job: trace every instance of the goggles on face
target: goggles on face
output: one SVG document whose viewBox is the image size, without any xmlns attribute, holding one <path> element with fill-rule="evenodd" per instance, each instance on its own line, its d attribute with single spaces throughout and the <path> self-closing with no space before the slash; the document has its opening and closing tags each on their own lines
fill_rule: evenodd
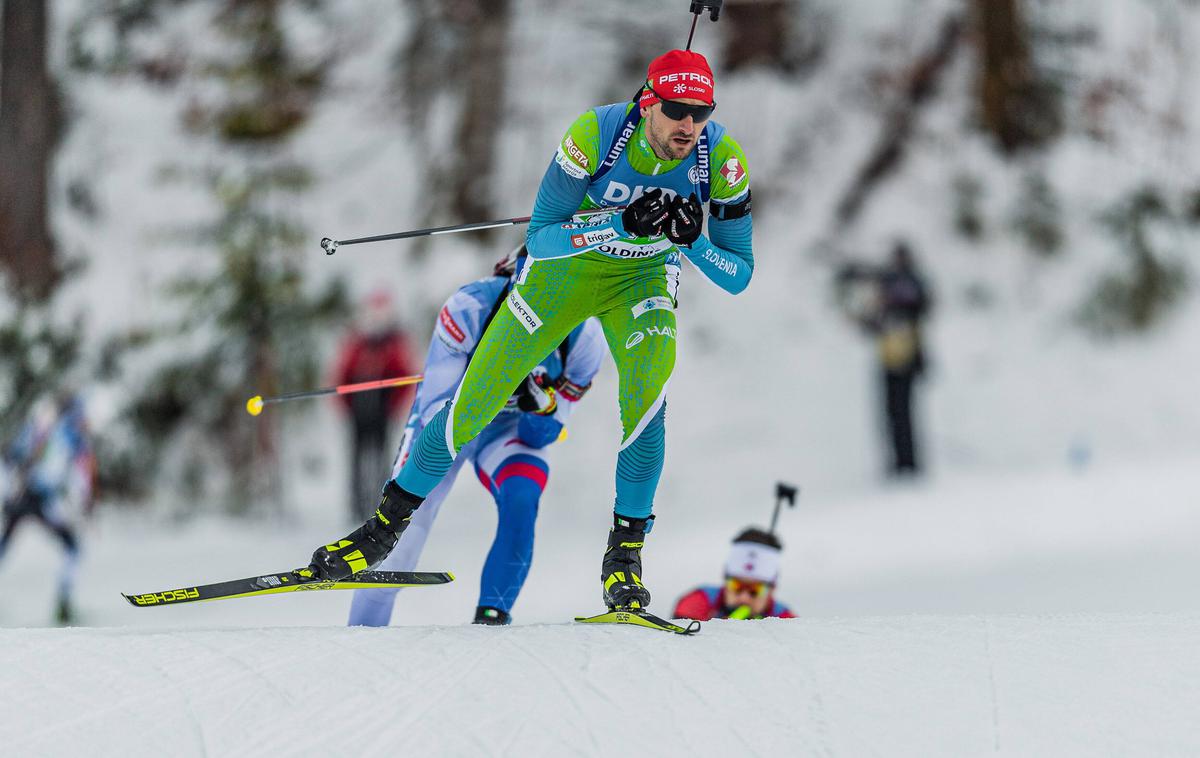
<svg viewBox="0 0 1200 758">
<path fill-rule="evenodd" d="M 726 580 L 726 588 L 733 594 L 747 593 L 757 598 L 765 597 L 770 592 L 771 584 L 762 581 L 746 580 L 731 577 Z"/>
<path fill-rule="evenodd" d="M 711 105 L 693 105 L 667 99 L 651 87 L 651 91 L 658 98 L 663 115 L 674 121 L 682 121 L 690 115 L 695 123 L 704 122 L 710 118 L 715 109 L 715 102 Z"/>
</svg>

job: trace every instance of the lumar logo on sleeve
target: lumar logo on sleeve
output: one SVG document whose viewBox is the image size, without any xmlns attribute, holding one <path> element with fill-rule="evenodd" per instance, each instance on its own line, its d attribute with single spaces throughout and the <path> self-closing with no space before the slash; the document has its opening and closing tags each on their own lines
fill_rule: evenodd
<svg viewBox="0 0 1200 758">
<path fill-rule="evenodd" d="M 192 588 L 188 589 L 170 590 L 159 593 L 151 593 L 131 596 L 131 598 L 137 605 L 141 606 L 163 604 L 197 599 L 199 594 L 197 588 Z"/>
<path fill-rule="evenodd" d="M 507 305 L 509 309 L 526 330 L 529 334 L 533 334 L 536 330 L 542 326 L 542 321 L 517 291 L 511 290 L 507 299 Z"/>
</svg>

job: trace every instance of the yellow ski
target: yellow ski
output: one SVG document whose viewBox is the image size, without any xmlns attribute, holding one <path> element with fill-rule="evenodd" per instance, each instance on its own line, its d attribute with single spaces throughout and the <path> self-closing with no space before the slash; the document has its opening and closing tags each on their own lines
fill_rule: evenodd
<svg viewBox="0 0 1200 758">
<path fill-rule="evenodd" d="M 642 610 L 613 610 L 606 613 L 588 617 L 575 617 L 575 622 L 586 623 L 625 624 L 690 636 L 700 631 L 700 621 L 690 621 L 686 627 L 668 621 Z"/>
<path fill-rule="evenodd" d="M 444 584 L 454 580 L 454 574 L 447 572 L 413 572 L 363 571 L 339 581 L 318 579 L 308 567 L 288 572 L 265 575 L 212 584 L 186 587 L 142 594 L 121 594 L 134 607 L 147 607 L 204 601 L 312 590 L 347 590 L 386 587 L 408 587 Z"/>
</svg>

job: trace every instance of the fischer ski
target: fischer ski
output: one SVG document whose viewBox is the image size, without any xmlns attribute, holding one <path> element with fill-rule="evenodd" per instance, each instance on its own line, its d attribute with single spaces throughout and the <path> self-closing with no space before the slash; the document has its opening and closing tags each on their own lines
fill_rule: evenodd
<svg viewBox="0 0 1200 758">
<path fill-rule="evenodd" d="M 623 624 L 632 625 L 669 632 L 676 634 L 688 636 L 696 634 L 700 629 L 700 621 L 690 621 L 686 627 L 668 621 L 642 610 L 613 610 L 599 615 L 587 617 L 575 617 L 575 621 L 582 623 Z"/>
<path fill-rule="evenodd" d="M 319 579 L 308 567 L 288 572 L 271 574 L 204 585 L 186 587 L 142 594 L 121 594 L 134 607 L 146 607 L 274 594 L 298 591 L 323 590 L 347 590 L 386 587 L 409 587 L 444 584 L 455 580 L 451 572 L 417 572 L 363 571 L 339 581 Z"/>
</svg>

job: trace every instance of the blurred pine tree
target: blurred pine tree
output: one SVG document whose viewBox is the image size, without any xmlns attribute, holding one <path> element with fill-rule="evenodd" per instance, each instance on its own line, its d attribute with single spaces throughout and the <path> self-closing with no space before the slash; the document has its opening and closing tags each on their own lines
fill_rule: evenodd
<svg viewBox="0 0 1200 758">
<path fill-rule="evenodd" d="M 179 163 L 164 170 L 165 178 L 203 187 L 214 200 L 215 214 L 208 222 L 174 232 L 174 241 L 203 249 L 204 255 L 168 288 L 167 294 L 179 307 L 179 319 L 115 347 L 110 356 L 135 347 L 158 362 L 121 414 L 133 433 L 122 448 L 106 447 L 109 467 L 129 474 L 123 488 L 134 493 L 152 484 L 169 451 L 174 458 L 167 486 L 192 497 L 220 496 L 230 512 L 280 511 L 284 501 L 279 466 L 279 413 L 252 419 L 243 412 L 245 397 L 315 384 L 320 368 L 319 336 L 343 320 L 347 300 L 340 280 L 315 291 L 304 282 L 302 245 L 310 236 L 295 208 L 313 181 L 309 169 L 289 150 L 289 140 L 305 126 L 324 89 L 326 74 L 336 57 L 333 41 L 299 55 L 291 38 L 300 20 L 325 25 L 321 0 L 226 0 L 212 5 L 186 0 L 129 0 L 90 10 L 72 30 L 71 58 L 79 69 L 109 75 L 135 73 L 158 85 L 186 82 L 192 94 L 182 114 L 183 125 L 201 142 L 219 142 L 218 157 L 201 163 Z M 208 8 L 208 44 L 193 49 L 138 53 L 155 47 L 136 44 L 138 35 L 154 37 L 178 14 Z M 102 55 L 84 43 L 106 24 L 110 35 Z"/>
</svg>

